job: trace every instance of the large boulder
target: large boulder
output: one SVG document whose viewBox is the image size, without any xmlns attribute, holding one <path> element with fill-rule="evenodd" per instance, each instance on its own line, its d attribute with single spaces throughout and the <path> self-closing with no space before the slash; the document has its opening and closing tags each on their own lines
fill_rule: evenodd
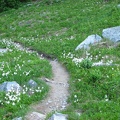
<svg viewBox="0 0 120 120">
<path fill-rule="evenodd" d="M 103 29 L 102 34 L 103 37 L 110 40 L 114 42 L 119 42 L 120 40 L 120 26 L 116 26 L 118 27 L 115 27 Z"/>
<path fill-rule="evenodd" d="M 67 120 L 67 115 L 59 113 L 56 113 L 52 115 L 51 118 L 47 119 L 50 120 Z"/>
<path fill-rule="evenodd" d="M 82 49 L 82 48 L 87 49 L 88 49 L 90 44 L 92 45 L 93 44 L 100 42 L 102 39 L 99 35 L 95 34 L 88 36 L 84 41 L 77 46 L 75 50 Z"/>
<path fill-rule="evenodd" d="M 4 92 L 12 91 L 17 92 L 21 91 L 22 88 L 21 87 L 16 81 L 11 81 L 13 82 L 5 82 L 1 84 L 0 85 L 0 91 L 6 91 Z"/>
</svg>

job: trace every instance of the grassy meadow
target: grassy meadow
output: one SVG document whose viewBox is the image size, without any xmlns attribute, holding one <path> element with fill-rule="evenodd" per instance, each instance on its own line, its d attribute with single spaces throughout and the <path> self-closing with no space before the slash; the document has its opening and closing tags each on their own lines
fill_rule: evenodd
<svg viewBox="0 0 120 120">
<path fill-rule="evenodd" d="M 20 42 L 23 46 L 28 47 L 45 54 L 50 55 L 55 58 L 66 67 L 70 75 L 70 79 L 69 82 L 70 86 L 69 90 L 70 94 L 68 101 L 69 105 L 66 110 L 61 112 L 68 114 L 68 119 L 71 120 L 119 120 L 120 118 L 120 64 L 119 66 L 120 60 L 120 45 L 115 45 L 115 44 L 104 39 L 103 42 L 106 44 L 100 44 L 92 46 L 90 50 L 81 50 L 75 51 L 75 49 L 79 43 L 81 43 L 88 35 L 95 34 L 102 35 L 102 30 L 109 27 L 120 26 L 120 8 L 117 8 L 117 5 L 120 4 L 119 0 L 112 0 L 108 1 L 100 0 L 63 0 L 52 4 L 46 4 L 41 2 L 32 2 L 28 3 L 17 9 L 14 9 L 0 13 L 0 47 L 12 49 L 12 53 L 11 51 L 4 53 L 0 59 L 0 62 L 6 64 L 4 67 L 0 66 L 5 69 L 5 73 L 10 70 L 10 75 L 6 76 L 7 75 L 3 76 L 4 70 L 0 70 L 0 79 L 1 77 L 0 83 L 1 83 L 7 80 L 10 81 L 16 81 L 22 85 L 27 81 L 32 78 L 38 79 L 38 77 L 44 76 L 50 78 L 52 75 L 51 71 L 51 67 L 48 62 L 49 61 L 39 59 L 35 53 L 26 53 L 25 51 L 21 51 L 17 50 L 12 46 L 1 41 L 11 41 Z M 25 105 L 27 104 L 23 102 L 23 104 L 19 102 L 17 107 L 7 107 L 6 103 L 5 105 L 0 104 L 0 108 L 4 109 L 0 110 L 0 116 L 3 115 L 4 116 L 10 111 L 20 109 L 20 105 Z M 15 65 L 19 70 L 18 66 L 22 67 L 23 64 L 23 71 L 17 70 L 18 74 L 13 74 L 15 71 Z M 104 66 L 93 66 L 97 62 L 102 62 L 108 64 Z M 10 119 L 15 116 L 22 116 L 22 113 L 13 112 L 13 113 Z M 42 95 L 43 97 L 48 90 L 48 87 L 43 83 L 44 88 L 46 89 Z M 28 76 L 25 73 L 31 71 Z M 4 93 L 1 95 L 4 100 Z M 39 94 L 39 99 L 43 98 Z M 31 101 L 28 105 L 32 102 L 32 96 L 30 100 Z M 18 58 L 13 60 L 13 57 Z M 26 107 L 22 107 L 23 110 Z M 37 98 L 34 100 L 38 100 Z"/>
</svg>

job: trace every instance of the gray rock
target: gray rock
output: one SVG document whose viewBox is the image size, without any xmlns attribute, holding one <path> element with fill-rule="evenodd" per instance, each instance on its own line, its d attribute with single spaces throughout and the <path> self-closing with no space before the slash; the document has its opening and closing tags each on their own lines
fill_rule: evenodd
<svg viewBox="0 0 120 120">
<path fill-rule="evenodd" d="M 0 48 L 0 53 L 4 53 L 7 52 L 7 49 L 4 49 Z"/>
<path fill-rule="evenodd" d="M 82 49 L 82 48 L 87 49 L 88 49 L 90 44 L 92 45 L 92 44 L 100 42 L 102 39 L 99 35 L 95 34 L 96 35 L 91 35 L 87 37 L 84 41 L 77 46 L 75 50 Z"/>
<path fill-rule="evenodd" d="M 22 117 L 18 117 L 20 118 L 15 118 L 11 120 L 22 120 Z"/>
<path fill-rule="evenodd" d="M 50 120 L 67 120 L 67 115 L 59 113 L 54 113 L 56 114 L 53 114 L 51 118 L 47 119 Z"/>
<path fill-rule="evenodd" d="M 5 87 L 7 83 L 5 82 L 1 84 L 0 85 L 0 91 L 4 91 Z"/>
<path fill-rule="evenodd" d="M 117 7 L 120 8 L 120 4 L 118 4 Z"/>
<path fill-rule="evenodd" d="M 25 115 L 25 120 L 45 120 L 45 115 L 42 114 L 37 112 L 32 112 L 32 113 L 27 115 L 26 117 Z"/>
<path fill-rule="evenodd" d="M 38 85 L 35 81 L 31 79 L 31 80 L 28 81 L 28 86 L 34 88 L 38 86 Z"/>
<path fill-rule="evenodd" d="M 5 91 L 6 92 L 11 91 L 11 90 L 16 92 L 21 91 L 22 88 L 21 87 L 16 81 L 11 81 L 13 82 L 5 82 L 0 85 L 0 91 Z"/>
<path fill-rule="evenodd" d="M 103 37 L 110 40 L 114 42 L 119 42 L 120 40 L 120 26 L 116 26 L 118 27 L 106 28 L 108 29 L 103 29 L 102 34 Z"/>
</svg>

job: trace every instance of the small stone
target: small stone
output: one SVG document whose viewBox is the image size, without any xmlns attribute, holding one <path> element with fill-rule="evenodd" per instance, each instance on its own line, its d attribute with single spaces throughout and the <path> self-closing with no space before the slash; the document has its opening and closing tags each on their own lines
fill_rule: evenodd
<svg viewBox="0 0 120 120">
<path fill-rule="evenodd" d="M 63 108 L 67 107 L 63 105 L 62 108 Z"/>
<path fill-rule="evenodd" d="M 25 119 L 26 120 L 45 120 L 45 115 L 42 114 L 37 112 L 32 112 L 31 114 L 26 116 Z"/>
<path fill-rule="evenodd" d="M 11 120 L 22 120 L 22 117 L 18 117 L 20 118 L 15 118 Z"/>
<path fill-rule="evenodd" d="M 33 88 L 37 87 L 38 85 L 35 81 L 31 79 L 31 80 L 28 81 L 28 85 Z"/>
<path fill-rule="evenodd" d="M 59 113 L 56 113 L 52 115 L 51 118 L 47 119 L 50 120 L 67 120 L 67 115 Z"/>
<path fill-rule="evenodd" d="M 52 101 L 50 100 L 48 100 L 48 103 L 52 103 Z"/>
<path fill-rule="evenodd" d="M 4 53 L 8 51 L 9 50 L 0 48 L 0 53 Z"/>
<path fill-rule="evenodd" d="M 120 4 L 118 4 L 117 7 L 120 8 Z"/>
</svg>

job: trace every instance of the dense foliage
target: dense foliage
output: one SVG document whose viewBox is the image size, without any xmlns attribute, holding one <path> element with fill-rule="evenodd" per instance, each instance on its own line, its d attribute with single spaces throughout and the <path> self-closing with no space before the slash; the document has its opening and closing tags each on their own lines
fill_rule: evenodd
<svg viewBox="0 0 120 120">
<path fill-rule="evenodd" d="M 10 8 L 17 8 L 19 6 L 20 2 L 19 0 L 0 0 L 0 12 L 1 12 Z"/>
<path fill-rule="evenodd" d="M 0 12 L 2 12 L 11 8 L 15 8 L 14 9 L 18 8 L 21 4 L 22 3 L 24 3 L 32 0 L 0 0 Z M 51 4 L 55 3 L 58 3 L 64 0 L 40 0 L 41 4 L 53 5 Z M 33 1 L 34 1 L 35 0 L 33 0 Z"/>
</svg>

